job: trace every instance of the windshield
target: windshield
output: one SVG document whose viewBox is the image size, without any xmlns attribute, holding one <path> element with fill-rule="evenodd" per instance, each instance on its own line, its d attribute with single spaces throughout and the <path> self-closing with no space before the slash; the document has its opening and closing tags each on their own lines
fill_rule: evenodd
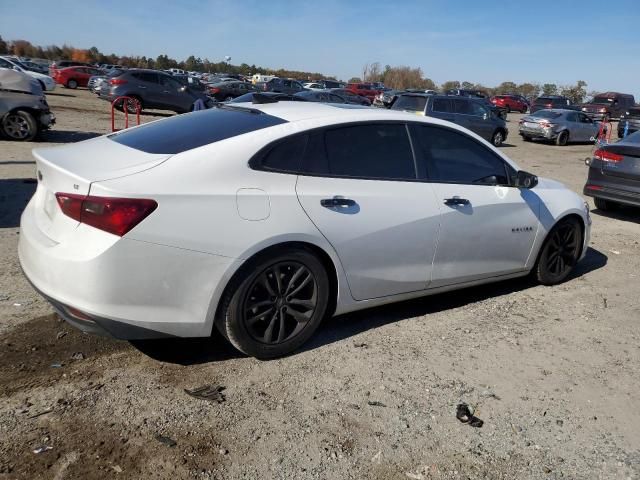
<svg viewBox="0 0 640 480">
<path fill-rule="evenodd" d="M 427 99 L 422 96 L 402 95 L 398 97 L 398 98 L 391 108 L 393 110 L 424 111 Z"/>
<path fill-rule="evenodd" d="M 604 97 L 594 97 L 592 101 L 589 103 L 596 104 L 609 104 L 613 102 L 614 100 L 615 99 Z"/>
<path fill-rule="evenodd" d="M 559 117 L 563 114 L 560 113 L 548 110 L 540 110 L 531 115 L 533 117 L 547 119 L 554 119 Z"/>
</svg>

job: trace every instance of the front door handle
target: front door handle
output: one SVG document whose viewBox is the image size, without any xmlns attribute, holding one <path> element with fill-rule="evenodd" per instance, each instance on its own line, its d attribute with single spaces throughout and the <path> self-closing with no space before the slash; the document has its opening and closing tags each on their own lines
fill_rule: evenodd
<svg viewBox="0 0 640 480">
<path fill-rule="evenodd" d="M 337 197 L 326 199 L 320 199 L 320 205 L 326 208 L 343 207 L 353 207 L 356 203 L 354 200 L 345 198 Z"/>
<path fill-rule="evenodd" d="M 457 196 L 453 196 L 455 197 L 445 199 L 444 202 L 445 205 L 450 206 L 465 205 L 469 205 L 470 201 L 467 199 L 461 198 Z"/>
</svg>

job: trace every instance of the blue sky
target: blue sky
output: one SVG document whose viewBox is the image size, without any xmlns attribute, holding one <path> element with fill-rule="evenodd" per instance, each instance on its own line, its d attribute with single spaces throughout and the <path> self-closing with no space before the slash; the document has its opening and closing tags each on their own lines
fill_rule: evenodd
<svg viewBox="0 0 640 480">
<path fill-rule="evenodd" d="M 233 64 L 244 63 L 322 72 L 344 79 L 360 75 L 363 64 L 377 61 L 382 64 L 420 66 L 427 76 L 439 83 L 448 80 L 466 80 L 492 86 L 504 81 L 570 84 L 581 78 L 588 82 L 588 90 L 613 90 L 631 93 L 640 101 L 640 0 L 622 0 L 610 2 L 586 0 L 557 0 L 546 7 L 519 0 L 431 0 L 394 2 L 384 1 L 344 1 L 324 0 L 320 2 L 216 0 L 162 2 L 147 0 L 84 0 L 28 1 L 0 0 L 0 35 L 5 39 L 25 39 L 40 45 L 68 43 L 80 48 L 96 46 L 105 53 L 156 56 L 162 53 L 181 60 L 191 54 L 217 61 L 230 54 Z"/>
</svg>

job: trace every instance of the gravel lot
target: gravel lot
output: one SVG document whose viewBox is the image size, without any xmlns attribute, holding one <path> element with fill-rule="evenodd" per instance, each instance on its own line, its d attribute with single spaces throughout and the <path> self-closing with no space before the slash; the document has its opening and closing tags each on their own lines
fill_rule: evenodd
<svg viewBox="0 0 640 480">
<path fill-rule="evenodd" d="M 109 106 L 86 91 L 59 90 L 47 97 L 59 122 L 38 144 L 0 141 L 0 479 L 194 478 L 199 479 L 476 479 L 593 479 L 640 478 L 640 356 L 640 210 L 628 208 L 610 215 L 593 210 L 592 244 L 587 256 L 567 283 L 554 287 L 540 287 L 526 280 L 510 281 L 378 308 L 329 320 L 304 350 L 285 359 L 263 362 L 239 355 L 216 335 L 212 339 L 130 343 L 83 335 L 60 321 L 22 276 L 16 254 L 20 213 L 35 188 L 31 147 L 79 141 L 110 130 Z M 504 149 L 523 169 L 560 180 L 580 193 L 586 177 L 584 159 L 592 150 L 592 145 L 555 146 L 523 143 L 517 133 L 518 115 L 510 115 L 510 136 Z M 196 399 L 183 391 L 208 384 L 225 387 L 223 403 Z M 455 420 L 456 404 L 467 401 L 485 424 L 475 429 Z M 37 455 L 33 450 L 43 446 L 52 448 Z M 145 122 L 165 114 L 144 115 Z"/>
</svg>

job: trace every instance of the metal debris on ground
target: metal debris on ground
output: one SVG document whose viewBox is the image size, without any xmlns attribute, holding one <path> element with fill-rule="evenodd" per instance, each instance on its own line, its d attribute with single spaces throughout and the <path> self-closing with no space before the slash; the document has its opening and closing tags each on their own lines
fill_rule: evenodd
<svg viewBox="0 0 640 480">
<path fill-rule="evenodd" d="M 84 360 L 85 358 L 84 354 L 81 352 L 75 352 L 71 357 L 72 360 Z"/>
<path fill-rule="evenodd" d="M 354 346 L 356 348 L 368 348 L 368 344 L 363 342 L 361 343 L 355 343 Z"/>
<path fill-rule="evenodd" d="M 164 444 L 170 447 L 173 447 L 177 445 L 177 442 L 169 437 L 160 435 L 156 435 L 155 439 Z"/>
<path fill-rule="evenodd" d="M 468 423 L 470 426 L 478 428 L 482 427 L 484 422 L 479 418 L 474 416 L 469 407 L 466 403 L 461 403 L 457 405 L 456 414 L 456 418 L 463 423 Z"/>
<path fill-rule="evenodd" d="M 386 407 L 387 406 L 383 403 L 379 401 L 369 401 L 367 402 L 369 406 L 384 407 Z"/>
<path fill-rule="evenodd" d="M 34 449 L 33 452 L 35 454 L 39 454 L 53 449 L 53 447 L 44 445 Z"/>
<path fill-rule="evenodd" d="M 67 332 L 65 331 L 59 331 L 56 336 L 57 339 L 59 340 L 63 338 L 63 337 L 67 335 Z"/>
<path fill-rule="evenodd" d="M 215 385 L 205 385 L 192 390 L 184 389 L 185 393 L 193 397 L 205 400 L 221 403 L 225 401 L 225 396 L 222 392 L 225 390 L 225 386 Z"/>
<path fill-rule="evenodd" d="M 53 412 L 53 408 L 49 408 L 45 410 L 31 415 L 26 418 L 32 419 L 44 415 Z"/>
<path fill-rule="evenodd" d="M 53 363 L 49 366 L 52 368 L 62 368 L 63 366 L 63 364 L 61 363 Z"/>
</svg>

